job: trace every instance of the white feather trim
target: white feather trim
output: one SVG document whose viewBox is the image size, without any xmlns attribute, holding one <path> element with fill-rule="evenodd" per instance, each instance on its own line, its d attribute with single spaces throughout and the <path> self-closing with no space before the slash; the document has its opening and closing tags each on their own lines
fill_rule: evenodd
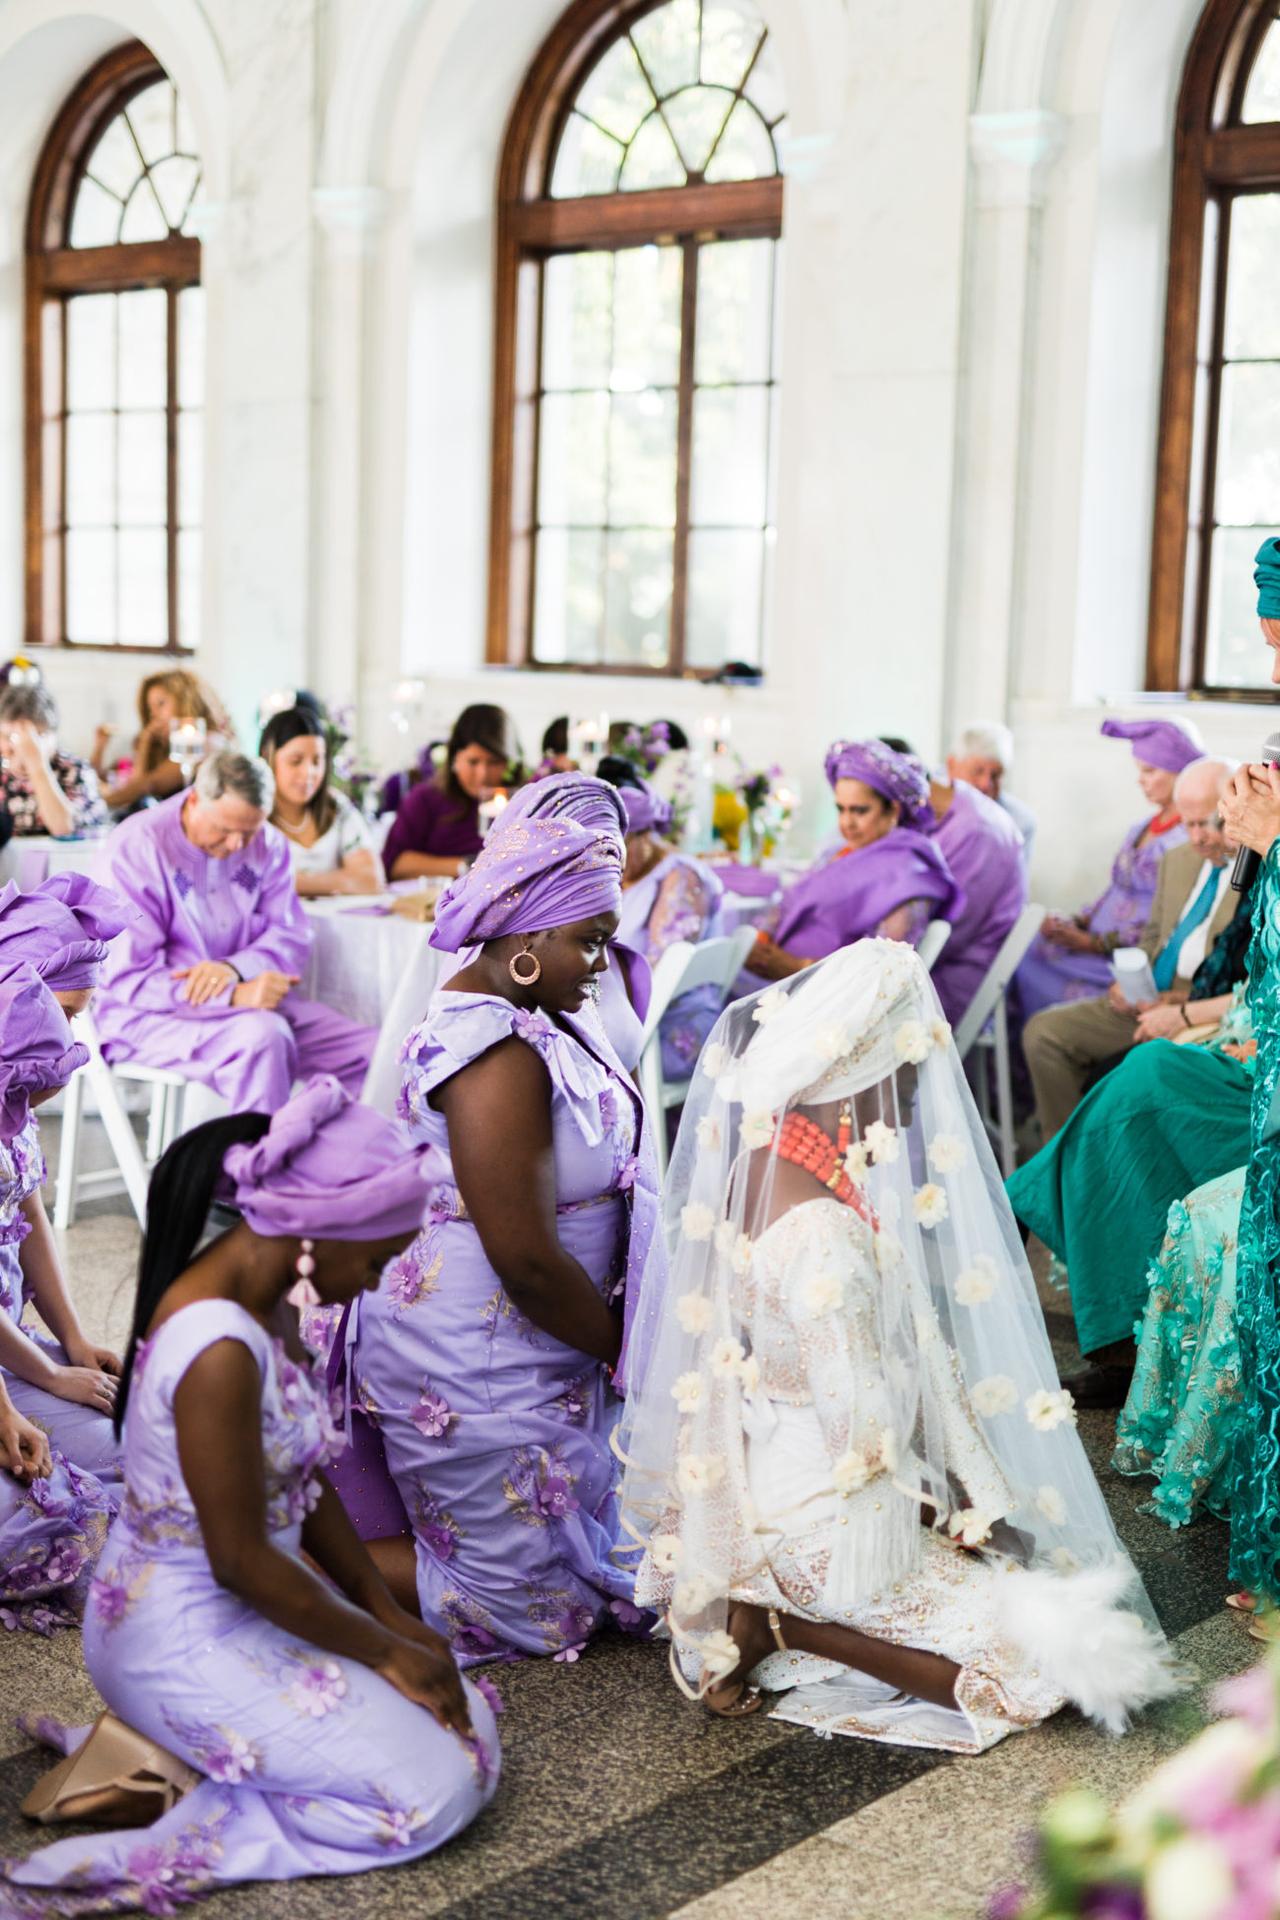
<svg viewBox="0 0 1280 1920">
<path fill-rule="evenodd" d="M 1119 1556 L 1109 1563 L 1065 1573 L 1020 1568 L 997 1580 L 998 1616 L 1005 1635 L 1053 1688 L 1084 1714 L 1115 1734 L 1124 1732 L 1134 1712 L 1179 1690 L 1185 1684 L 1166 1642 L 1136 1613 L 1124 1606 L 1136 1580 L 1130 1562 Z"/>
</svg>

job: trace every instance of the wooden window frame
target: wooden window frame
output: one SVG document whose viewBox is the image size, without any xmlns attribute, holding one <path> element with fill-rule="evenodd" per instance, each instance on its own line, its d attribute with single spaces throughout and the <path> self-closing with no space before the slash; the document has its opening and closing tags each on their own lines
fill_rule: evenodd
<svg viewBox="0 0 1280 1920">
<path fill-rule="evenodd" d="M 181 642 L 178 601 L 177 299 L 181 291 L 201 282 L 200 240 L 175 234 L 164 240 L 89 248 L 71 248 L 68 238 L 76 194 L 90 154 L 109 122 L 139 93 L 168 75 L 146 46 L 134 40 L 111 50 L 86 73 L 59 112 L 38 160 L 30 198 L 26 231 L 24 318 L 25 648 L 60 646 L 83 652 L 140 653 L 151 657 L 191 653 Z M 118 292 L 160 288 L 167 293 L 167 547 L 168 637 L 163 647 L 120 642 L 79 642 L 67 638 L 65 576 L 66 535 L 65 430 L 58 434 L 51 463 L 47 458 L 44 397 L 51 375 L 56 378 L 62 417 L 65 421 L 67 298 L 77 293 Z M 55 494 L 57 577 L 46 580 L 46 487 Z M 47 365 L 50 349 L 62 357 L 56 370 Z M 47 326 L 49 308 L 60 314 L 56 329 Z"/>
<path fill-rule="evenodd" d="M 683 660 L 691 461 L 694 327 L 698 276 L 689 269 L 700 244 L 722 239 L 782 238 L 783 177 L 555 199 L 547 191 L 560 137 L 580 88 L 611 45 L 664 0 L 574 0 L 543 43 L 527 75 L 504 135 L 498 190 L 489 578 L 486 662 L 544 672 L 564 671 L 637 677 L 713 679 L 721 668 L 688 668 Z M 580 250 L 612 250 L 652 243 L 680 245 L 684 254 L 677 424 L 676 503 L 670 648 L 666 664 L 543 662 L 533 658 L 538 428 L 543 264 L 555 254 Z"/>
<path fill-rule="evenodd" d="M 1205 677 L 1210 569 L 1231 210 L 1234 199 L 1249 192 L 1280 191 L 1280 122 L 1242 125 L 1239 118 L 1249 77 L 1262 40 L 1276 17 L 1275 0 L 1207 0 L 1185 61 L 1177 110 L 1149 606 L 1147 684 L 1150 689 L 1254 702 L 1277 698 L 1266 690 L 1213 685 Z M 1203 407 L 1202 446 L 1195 448 L 1198 405 Z"/>
</svg>

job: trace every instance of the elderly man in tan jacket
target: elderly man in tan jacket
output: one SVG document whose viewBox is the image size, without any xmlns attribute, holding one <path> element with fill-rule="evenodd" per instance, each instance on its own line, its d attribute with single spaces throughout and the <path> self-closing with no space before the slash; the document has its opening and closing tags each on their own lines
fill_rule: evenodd
<svg viewBox="0 0 1280 1920">
<path fill-rule="evenodd" d="M 1157 999 L 1138 1009 L 1129 1005 L 1114 984 L 1107 995 L 1044 1009 L 1028 1022 L 1023 1039 L 1043 1141 L 1049 1140 L 1065 1122 L 1092 1080 L 1140 1040 L 1174 1037 L 1190 1023 L 1184 1009 L 1194 972 L 1234 915 L 1238 897 L 1229 885 L 1233 847 L 1224 834 L 1219 808 L 1220 796 L 1234 771 L 1234 763 L 1203 757 L 1183 769 L 1174 788 L 1174 802 L 1187 829 L 1187 841 L 1163 855 L 1150 918 L 1139 943 L 1151 963 L 1160 990 Z"/>
</svg>

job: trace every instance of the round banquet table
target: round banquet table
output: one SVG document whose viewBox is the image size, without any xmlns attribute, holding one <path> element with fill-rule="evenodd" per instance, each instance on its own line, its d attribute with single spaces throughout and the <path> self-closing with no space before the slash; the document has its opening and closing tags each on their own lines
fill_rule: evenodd
<svg viewBox="0 0 1280 1920">
<path fill-rule="evenodd" d="M 424 1016 L 432 994 L 450 957 L 429 946 L 432 926 L 392 913 L 384 901 L 328 898 L 306 901 L 303 907 L 313 934 L 310 956 L 298 991 L 302 997 L 322 1003 L 379 1032 L 362 1096 L 367 1103 L 392 1116 L 399 1090 L 398 1050 L 405 1036 Z"/>
</svg>

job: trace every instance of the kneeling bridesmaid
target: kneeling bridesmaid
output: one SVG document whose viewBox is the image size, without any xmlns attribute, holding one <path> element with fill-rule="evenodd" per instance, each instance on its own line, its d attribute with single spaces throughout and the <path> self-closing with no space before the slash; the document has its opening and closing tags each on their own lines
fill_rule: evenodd
<svg viewBox="0 0 1280 1920">
<path fill-rule="evenodd" d="M 406 1150 L 397 1127 L 351 1102 L 333 1077 L 318 1077 L 268 1122 L 263 1115 L 228 1116 L 181 1137 L 153 1175 L 134 1326 L 118 1399 L 125 1426 L 125 1498 L 94 1580 L 84 1635 L 87 1668 L 111 1711 L 203 1777 L 147 1830 L 72 1838 L 4 1868 L 0 1913 L 164 1911 L 232 1882 L 363 1871 L 425 1856 L 468 1824 L 493 1795 L 499 1762 L 493 1715 L 483 1695 L 461 1679 L 442 1640 L 397 1606 L 353 1532 L 322 1471 L 341 1445 L 322 1382 L 313 1372 L 286 1297 L 300 1279 L 324 1301 L 344 1302 L 377 1284 L 383 1266 L 406 1248 L 423 1216 L 423 1149 Z M 242 1221 L 197 1253 L 211 1199 L 225 1170 Z M 74 1751 L 86 1736 L 41 1720 L 39 1733 Z"/>
</svg>

